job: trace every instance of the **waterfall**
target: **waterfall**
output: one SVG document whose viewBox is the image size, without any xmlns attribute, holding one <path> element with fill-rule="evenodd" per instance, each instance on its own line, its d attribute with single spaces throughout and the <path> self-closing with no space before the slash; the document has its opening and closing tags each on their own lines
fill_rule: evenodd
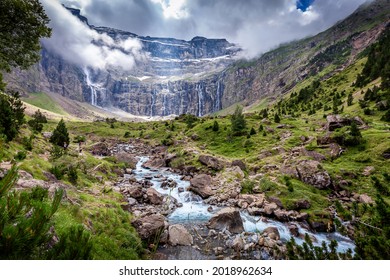
<svg viewBox="0 0 390 280">
<path fill-rule="evenodd" d="M 203 88 L 201 82 L 198 84 L 197 84 L 196 88 L 198 95 L 198 117 L 201 117 L 203 114 L 203 107 L 202 109 L 203 104 L 202 103 L 204 98 L 203 95 Z"/>
<path fill-rule="evenodd" d="M 90 74 L 88 68 L 84 68 L 84 73 L 86 77 L 86 82 L 91 92 L 91 105 L 98 107 L 98 90 L 104 92 L 104 96 L 102 96 L 105 100 L 106 90 L 103 88 L 102 88 L 100 84 L 96 84 L 91 81 Z"/>
<path fill-rule="evenodd" d="M 155 88 L 152 92 L 151 97 L 150 113 L 150 117 L 153 117 L 153 109 L 155 105 L 156 97 L 156 90 Z"/>
<path fill-rule="evenodd" d="M 217 85 L 216 97 L 214 109 L 214 112 L 216 112 L 222 109 L 221 102 L 223 88 L 221 84 L 221 80 L 218 80 Z"/>
<path fill-rule="evenodd" d="M 162 116 L 166 116 L 168 115 L 166 111 L 166 94 L 163 94 L 163 99 L 162 112 Z"/>
</svg>

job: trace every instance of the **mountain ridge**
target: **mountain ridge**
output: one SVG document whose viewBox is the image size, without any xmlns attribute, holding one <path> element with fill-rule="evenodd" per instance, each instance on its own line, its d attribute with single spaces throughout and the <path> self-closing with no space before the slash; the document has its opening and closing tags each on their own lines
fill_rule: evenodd
<svg viewBox="0 0 390 280">
<path fill-rule="evenodd" d="M 148 39 L 151 58 L 144 64 L 138 64 L 133 74 L 125 75 L 117 71 L 106 72 L 91 70 L 87 74 L 85 70 L 68 63 L 46 49 L 43 49 L 41 63 L 28 73 L 16 71 L 16 77 L 8 80 L 9 84 L 25 91 L 39 91 L 56 93 L 79 101 L 91 103 L 94 99 L 99 107 L 113 106 L 135 115 L 156 116 L 178 115 L 187 113 L 199 116 L 214 113 L 238 103 L 248 106 L 267 98 L 273 99 L 290 91 L 301 81 L 315 77 L 323 79 L 344 68 L 353 62 L 357 55 L 376 40 L 389 23 L 390 5 L 389 0 L 379 0 L 363 5 L 347 18 L 329 29 L 314 36 L 282 45 L 278 48 L 264 54 L 260 58 L 248 61 L 242 60 L 235 62 L 228 54 L 226 59 L 208 61 L 211 54 L 204 45 L 200 45 L 199 52 L 186 53 L 190 59 L 184 59 L 186 52 L 182 50 L 172 52 L 172 48 L 153 42 L 153 37 L 139 37 Z M 99 85 L 93 94 L 93 89 L 86 78 L 89 74 L 93 83 Z M 112 33 L 112 38 L 119 36 L 139 36 L 133 33 L 124 31 L 127 35 Z M 231 47 L 223 38 L 219 50 Z M 103 27 L 94 27 L 98 30 L 110 32 L 115 29 Z M 193 37 L 194 41 L 204 43 L 204 37 Z M 74 10 L 74 14 L 87 22 L 78 11 Z M 152 56 L 159 53 L 162 57 Z M 174 39 L 178 42 L 186 41 Z"/>
</svg>

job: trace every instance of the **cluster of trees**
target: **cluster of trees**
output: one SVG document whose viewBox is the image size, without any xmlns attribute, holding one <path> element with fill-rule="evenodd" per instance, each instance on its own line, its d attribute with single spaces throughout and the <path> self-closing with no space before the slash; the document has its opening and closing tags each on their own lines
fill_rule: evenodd
<svg viewBox="0 0 390 280">
<path fill-rule="evenodd" d="M 18 177 L 17 169 L 15 165 L 0 181 L 0 259 L 91 259 L 92 244 L 89 232 L 85 230 L 83 226 L 72 226 L 60 234 L 56 233 L 53 223 L 53 216 L 59 208 L 64 193 L 63 189 L 58 189 L 50 200 L 47 190 L 38 187 L 31 190 L 18 192 L 12 189 Z M 2 78 L 1 71 L 11 71 L 13 67 L 27 68 L 38 61 L 40 57 L 40 38 L 51 36 L 51 29 L 47 26 L 49 20 L 39 0 L 1 0 L 0 6 L 0 135 L 8 141 L 12 141 L 18 133 L 21 125 L 25 122 L 24 117 L 24 107 L 19 97 L 19 93 L 7 90 Z M 69 144 L 69 136 L 62 119 L 54 131 L 50 141 L 54 144 L 66 149 Z M 43 124 L 47 122 L 46 117 L 38 110 L 28 123 L 34 132 L 42 132 Z M 32 149 L 30 137 L 26 143 L 27 149 Z"/>
<path fill-rule="evenodd" d="M 382 78 L 382 83 L 381 85 L 382 89 L 390 89 L 390 66 L 388 62 L 390 61 L 390 29 L 388 26 L 385 31 L 377 43 L 373 44 L 370 48 L 368 52 L 368 59 L 363 69 L 361 74 L 358 75 L 355 85 L 359 87 L 363 87 L 372 81 L 380 77 Z"/>
</svg>

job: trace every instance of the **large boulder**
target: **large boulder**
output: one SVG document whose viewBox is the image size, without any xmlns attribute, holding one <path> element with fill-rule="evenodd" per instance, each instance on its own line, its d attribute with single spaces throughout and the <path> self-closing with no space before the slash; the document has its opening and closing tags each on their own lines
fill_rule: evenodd
<svg viewBox="0 0 390 280">
<path fill-rule="evenodd" d="M 154 169 L 164 167 L 166 166 L 166 162 L 165 159 L 161 158 L 154 158 L 154 159 L 147 161 L 144 165 L 143 163 L 143 167 L 148 168 Z"/>
<path fill-rule="evenodd" d="M 222 170 L 224 166 L 223 165 L 217 158 L 211 156 L 205 155 L 200 155 L 199 157 L 199 161 L 203 164 L 210 168 L 214 169 L 214 170 L 218 171 Z"/>
<path fill-rule="evenodd" d="M 208 198 L 209 197 L 214 194 L 210 186 L 211 184 L 212 179 L 210 175 L 204 174 L 196 175 L 196 176 L 190 180 L 190 187 L 187 189 L 199 195 L 204 199 Z"/>
<path fill-rule="evenodd" d="M 156 205 L 161 205 L 163 202 L 163 195 L 158 192 L 153 188 L 151 187 L 146 190 L 146 195 L 150 203 Z"/>
<path fill-rule="evenodd" d="M 247 168 L 245 163 L 241 160 L 235 160 L 230 164 L 233 166 L 237 166 L 243 171 L 245 171 Z"/>
<path fill-rule="evenodd" d="M 183 225 L 175 224 L 177 225 L 173 225 L 169 226 L 168 231 L 168 240 L 170 244 L 174 246 L 178 245 L 189 246 L 193 244 L 193 237 Z"/>
<path fill-rule="evenodd" d="M 143 195 L 143 190 L 141 186 L 133 186 L 128 188 L 127 193 L 128 193 L 130 197 L 137 199 L 137 198 L 141 198 Z"/>
<path fill-rule="evenodd" d="M 138 161 L 134 156 L 126 152 L 122 151 L 121 151 L 116 154 L 115 153 L 115 157 L 118 163 L 125 163 L 130 167 L 134 169 Z"/>
<path fill-rule="evenodd" d="M 337 129 L 337 128 L 341 128 L 343 127 L 351 124 L 351 120 L 347 118 L 344 118 L 340 115 L 328 115 L 326 119 L 327 121 L 326 127 L 328 131 L 333 131 Z"/>
<path fill-rule="evenodd" d="M 274 211 L 278 209 L 278 207 L 276 203 L 274 202 L 269 202 L 271 203 L 267 202 L 269 203 L 265 203 L 263 207 L 263 213 L 266 215 L 271 216 L 274 212 Z"/>
<path fill-rule="evenodd" d="M 139 235 L 143 240 L 147 240 L 155 237 L 161 234 L 164 229 L 166 225 L 166 221 L 164 216 L 160 214 L 150 214 L 152 215 L 145 216 L 134 221 L 133 224 L 135 227 Z"/>
<path fill-rule="evenodd" d="M 227 229 L 230 232 L 236 234 L 240 233 L 244 231 L 243 223 L 242 219 L 238 210 L 234 208 L 226 208 L 221 210 L 220 210 L 215 216 L 211 218 L 208 224 L 208 227 L 212 229 L 221 230 Z"/>
<path fill-rule="evenodd" d="M 265 229 L 264 230 L 262 234 L 265 236 L 268 236 L 270 239 L 275 240 L 279 240 L 280 238 L 280 234 L 277 228 L 275 227 L 269 227 Z"/>
<path fill-rule="evenodd" d="M 299 177 L 299 179 L 303 182 L 313 186 L 319 189 L 324 189 L 330 186 L 332 182 L 330 176 L 327 171 L 323 169 L 318 161 L 308 160 L 304 160 L 300 162 L 299 162 L 297 166 L 297 170 Z"/>
</svg>

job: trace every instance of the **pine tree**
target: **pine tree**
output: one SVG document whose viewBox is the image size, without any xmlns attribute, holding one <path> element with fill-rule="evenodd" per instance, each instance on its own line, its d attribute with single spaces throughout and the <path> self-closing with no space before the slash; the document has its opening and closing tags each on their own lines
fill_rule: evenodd
<svg viewBox="0 0 390 280">
<path fill-rule="evenodd" d="M 6 95 L 0 91 L 0 135 L 2 134 L 6 135 L 7 141 L 13 140 L 18 133 L 20 127 L 24 122 L 24 111 L 25 107 L 19 98 L 19 93 L 15 92 L 10 92 L 10 95 Z"/>
<path fill-rule="evenodd" d="M 242 135 L 244 131 L 246 128 L 246 121 L 244 116 L 242 112 L 243 110 L 244 109 L 240 106 L 237 106 L 234 113 L 231 117 L 232 133 L 235 135 Z"/>
<path fill-rule="evenodd" d="M 51 34 L 51 29 L 47 26 L 49 19 L 45 13 L 42 5 L 39 0 L 0 0 L 0 40 L 1 44 L 0 51 L 0 70 L 10 71 L 14 67 L 20 67 L 24 69 L 32 65 L 39 60 L 41 47 L 40 40 L 41 37 L 49 37 Z M 4 85 L 2 82 L 2 77 L 0 74 L 0 90 L 4 89 Z"/>
<path fill-rule="evenodd" d="M 212 129 L 214 132 L 218 132 L 219 130 L 219 125 L 217 121 L 215 119 L 213 125 Z"/>
<path fill-rule="evenodd" d="M 274 122 L 276 123 L 280 123 L 280 118 L 278 113 L 275 113 L 274 118 Z"/>
<path fill-rule="evenodd" d="M 348 96 L 347 101 L 347 105 L 350 106 L 353 104 L 353 96 L 351 92 Z"/>
<path fill-rule="evenodd" d="M 61 119 L 56 128 L 53 132 L 53 134 L 50 139 L 50 142 L 65 149 L 68 147 L 70 140 L 68 132 L 64 121 Z"/>
<path fill-rule="evenodd" d="M 48 197 L 48 190 L 37 187 L 28 192 L 24 191 L 20 192 L 10 191 L 17 180 L 18 173 L 15 165 L 0 182 L 0 259 L 91 259 L 91 254 L 92 244 L 89 233 L 80 225 L 65 229 L 61 235 L 58 243 L 53 244 L 53 235 L 55 232 L 53 225 L 52 219 L 59 207 L 63 194 L 63 189 L 58 189 L 50 201 Z"/>
</svg>

